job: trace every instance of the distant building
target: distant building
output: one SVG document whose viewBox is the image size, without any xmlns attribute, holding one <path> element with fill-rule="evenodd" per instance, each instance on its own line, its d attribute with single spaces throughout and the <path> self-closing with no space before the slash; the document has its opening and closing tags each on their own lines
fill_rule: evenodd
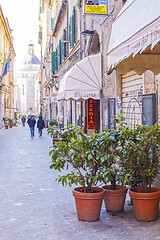
<svg viewBox="0 0 160 240">
<path fill-rule="evenodd" d="M 16 108 L 15 86 L 14 71 L 14 60 L 16 55 L 13 42 L 14 42 L 14 39 L 12 35 L 12 30 L 9 24 L 9 22 L 7 18 L 5 18 L 0 4 L 0 129 L 3 125 L 3 117 L 6 117 L 14 119 L 16 116 L 17 109 Z"/>
<path fill-rule="evenodd" d="M 24 59 L 22 62 L 22 66 L 17 75 L 17 93 L 18 107 L 19 113 L 20 115 L 27 114 L 38 114 L 39 106 L 38 80 L 37 76 L 40 65 L 40 61 L 39 60 L 34 54 L 34 46 L 31 42 L 28 47 L 28 54 Z"/>
</svg>

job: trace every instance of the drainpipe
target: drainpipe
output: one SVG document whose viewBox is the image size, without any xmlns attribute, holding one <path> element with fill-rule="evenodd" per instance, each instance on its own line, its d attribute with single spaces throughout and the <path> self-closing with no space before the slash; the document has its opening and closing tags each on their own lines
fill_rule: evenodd
<svg viewBox="0 0 160 240">
<path fill-rule="evenodd" d="M 82 34 L 81 36 L 82 29 L 82 25 L 81 12 L 81 8 L 82 8 L 80 5 L 79 12 L 79 21 L 80 35 L 80 60 L 82 60 Z"/>
</svg>

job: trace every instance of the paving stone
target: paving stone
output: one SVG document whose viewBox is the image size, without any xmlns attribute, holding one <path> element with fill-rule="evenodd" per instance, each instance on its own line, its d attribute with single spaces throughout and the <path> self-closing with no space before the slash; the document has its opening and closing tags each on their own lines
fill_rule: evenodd
<svg viewBox="0 0 160 240">
<path fill-rule="evenodd" d="M 31 138 L 28 126 L 24 127 L 21 126 L 10 129 L 0 129 L 0 201 L 1 205 L 0 210 L 0 240 L 91 240 L 150 240 L 156 240 L 160 239 L 160 211 L 159 214 L 159 219 L 153 222 L 141 222 L 136 220 L 134 214 L 133 206 L 129 205 L 129 198 L 128 194 L 124 213 L 115 214 L 107 213 L 103 204 L 99 221 L 91 223 L 79 221 L 77 217 L 75 203 L 72 194 L 72 188 L 63 186 L 55 182 L 56 177 L 59 173 L 49 169 L 49 165 L 51 160 L 48 154 L 49 148 L 52 144 L 52 139 L 47 134 L 45 128 L 41 138 L 39 138 L 37 130 L 35 138 Z"/>
</svg>

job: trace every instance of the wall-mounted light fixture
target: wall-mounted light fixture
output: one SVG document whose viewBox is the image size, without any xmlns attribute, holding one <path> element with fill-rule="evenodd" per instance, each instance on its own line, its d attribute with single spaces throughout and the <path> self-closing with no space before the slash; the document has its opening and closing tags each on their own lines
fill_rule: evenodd
<svg viewBox="0 0 160 240">
<path fill-rule="evenodd" d="M 81 33 L 81 34 L 86 36 L 90 36 L 95 32 L 90 30 L 86 30 L 82 32 Z"/>
<path fill-rule="evenodd" d="M 53 76 L 52 77 L 52 78 L 56 78 L 59 77 L 55 75 Z"/>
</svg>

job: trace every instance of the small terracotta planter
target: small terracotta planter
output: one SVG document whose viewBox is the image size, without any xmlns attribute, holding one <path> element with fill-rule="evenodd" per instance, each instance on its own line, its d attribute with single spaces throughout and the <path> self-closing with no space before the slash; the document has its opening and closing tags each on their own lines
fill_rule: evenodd
<svg viewBox="0 0 160 240">
<path fill-rule="evenodd" d="M 111 185 L 106 185 L 101 188 L 105 189 L 105 194 L 104 199 L 106 210 L 107 211 L 115 212 L 119 212 L 123 211 L 126 197 L 127 190 L 128 190 L 126 186 L 123 186 L 117 185 L 117 189 L 115 190 L 111 190 Z"/>
<path fill-rule="evenodd" d="M 8 125 L 6 123 L 5 125 L 5 129 L 8 129 Z"/>
<path fill-rule="evenodd" d="M 159 204 L 160 196 L 160 188 L 156 188 L 152 187 L 150 193 L 144 193 L 142 189 L 143 188 L 137 188 L 134 190 L 130 190 L 129 193 L 132 200 L 135 212 L 136 218 L 137 220 L 148 221 L 153 221 L 157 219 L 158 213 Z"/>
<path fill-rule="evenodd" d="M 104 197 L 105 192 L 104 189 L 96 187 L 94 187 L 90 188 L 94 191 L 98 191 L 95 193 L 89 193 L 79 192 L 84 188 L 80 187 L 76 187 L 72 192 L 75 199 L 77 211 L 78 216 L 79 220 L 86 221 L 90 222 L 99 220 L 100 213 L 103 199 Z"/>
<path fill-rule="evenodd" d="M 12 124 L 11 123 L 10 128 L 12 128 Z"/>
</svg>

